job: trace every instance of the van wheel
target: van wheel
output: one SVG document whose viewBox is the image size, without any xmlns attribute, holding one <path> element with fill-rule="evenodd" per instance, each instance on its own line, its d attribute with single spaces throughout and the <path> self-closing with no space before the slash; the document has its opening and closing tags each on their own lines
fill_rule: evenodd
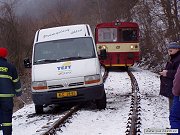
<svg viewBox="0 0 180 135">
<path fill-rule="evenodd" d="M 98 99 L 96 100 L 96 104 L 97 108 L 101 110 L 101 109 L 105 109 L 106 107 L 106 95 L 104 91 L 103 98 L 102 99 Z"/>
<path fill-rule="evenodd" d="M 43 112 L 43 105 L 35 105 L 35 110 L 36 114 L 42 114 Z"/>
</svg>

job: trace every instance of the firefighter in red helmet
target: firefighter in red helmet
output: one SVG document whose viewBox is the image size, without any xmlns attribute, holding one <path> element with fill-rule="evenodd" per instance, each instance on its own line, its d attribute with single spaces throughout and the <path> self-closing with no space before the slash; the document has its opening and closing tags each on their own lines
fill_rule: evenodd
<svg viewBox="0 0 180 135">
<path fill-rule="evenodd" d="M 8 54 L 8 52 L 6 48 L 0 48 L 0 129 L 2 129 L 3 133 L 3 135 L 12 135 L 12 123 L 13 105 L 13 98 L 16 94 L 17 97 L 21 96 L 22 92 L 21 89 L 21 85 L 20 80 L 17 73 L 15 66 L 8 62 L 6 58 Z"/>
</svg>

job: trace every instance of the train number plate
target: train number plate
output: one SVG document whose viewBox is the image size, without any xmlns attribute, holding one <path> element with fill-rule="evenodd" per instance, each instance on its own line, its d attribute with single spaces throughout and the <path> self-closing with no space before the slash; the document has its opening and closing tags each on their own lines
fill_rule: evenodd
<svg viewBox="0 0 180 135">
<path fill-rule="evenodd" d="M 76 96 L 77 96 L 77 91 L 71 91 L 67 92 L 58 92 L 57 94 L 57 98 L 69 97 Z"/>
</svg>

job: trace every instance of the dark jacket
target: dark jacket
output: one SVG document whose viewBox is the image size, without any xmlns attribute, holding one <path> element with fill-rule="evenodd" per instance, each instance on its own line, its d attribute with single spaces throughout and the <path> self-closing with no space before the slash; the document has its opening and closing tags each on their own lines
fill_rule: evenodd
<svg viewBox="0 0 180 135">
<path fill-rule="evenodd" d="M 13 97 L 15 96 L 13 95 L 20 96 L 22 92 L 21 89 L 21 85 L 20 80 L 17 73 L 16 68 L 5 59 L 0 57 L 0 98 Z"/>
<path fill-rule="evenodd" d="M 165 70 L 169 70 L 167 71 L 167 75 L 166 77 L 162 76 L 160 76 L 160 82 L 161 80 L 160 89 L 160 95 L 162 95 L 166 97 L 173 98 L 172 90 L 173 86 L 173 83 L 174 77 L 179 66 L 180 62 L 180 51 L 178 52 L 174 55 L 172 55 L 170 60 L 171 61 L 167 62 L 165 69 Z"/>
<path fill-rule="evenodd" d="M 173 82 L 173 95 L 178 96 L 180 96 L 180 65 L 175 76 L 175 78 Z"/>
</svg>

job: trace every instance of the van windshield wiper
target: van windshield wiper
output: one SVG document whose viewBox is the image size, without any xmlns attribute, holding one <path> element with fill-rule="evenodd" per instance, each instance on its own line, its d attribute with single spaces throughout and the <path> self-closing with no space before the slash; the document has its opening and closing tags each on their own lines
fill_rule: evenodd
<svg viewBox="0 0 180 135">
<path fill-rule="evenodd" d="M 46 62 L 44 63 L 49 62 L 56 62 L 57 60 L 44 59 L 40 59 L 34 62 L 37 63 L 41 63 Z"/>
<path fill-rule="evenodd" d="M 79 56 L 75 57 L 65 57 L 57 59 L 40 59 L 35 61 L 34 63 L 45 63 L 50 62 L 48 63 L 55 62 L 59 62 L 67 60 L 77 60 L 91 58 L 89 57 L 84 57 Z"/>
<path fill-rule="evenodd" d="M 64 57 L 56 60 L 58 61 L 71 60 L 75 60 L 84 59 L 86 58 L 78 56 L 76 57 Z"/>
</svg>

